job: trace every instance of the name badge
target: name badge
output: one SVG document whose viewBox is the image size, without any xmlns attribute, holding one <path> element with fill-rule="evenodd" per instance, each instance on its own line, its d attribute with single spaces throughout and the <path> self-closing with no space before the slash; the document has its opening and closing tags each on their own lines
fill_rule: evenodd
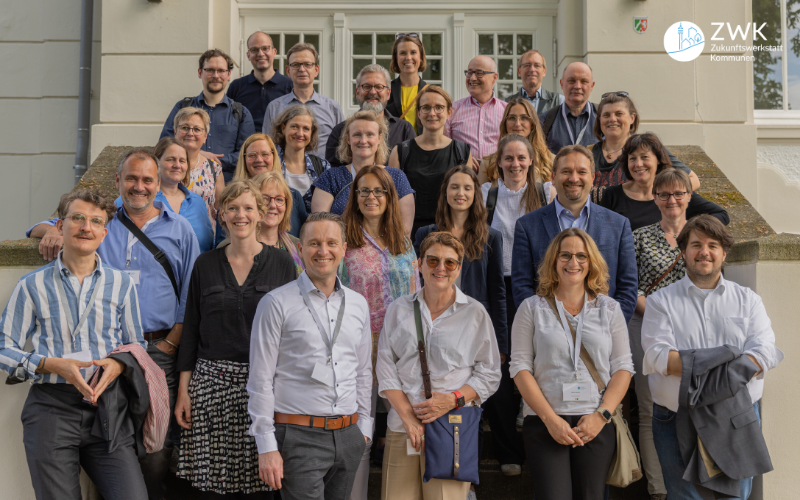
<svg viewBox="0 0 800 500">
<path fill-rule="evenodd" d="M 124 270 L 122 271 L 129 275 L 134 284 L 134 285 L 138 286 L 140 283 L 140 271 L 138 270 Z"/>
<path fill-rule="evenodd" d="M 333 368 L 329 365 L 316 362 L 313 372 L 311 376 L 312 379 L 330 387 L 334 387 L 334 375 Z"/>
<path fill-rule="evenodd" d="M 573 382 L 571 383 L 564 383 L 562 387 L 563 395 L 563 402 L 572 401 L 591 401 L 591 382 Z"/>
</svg>

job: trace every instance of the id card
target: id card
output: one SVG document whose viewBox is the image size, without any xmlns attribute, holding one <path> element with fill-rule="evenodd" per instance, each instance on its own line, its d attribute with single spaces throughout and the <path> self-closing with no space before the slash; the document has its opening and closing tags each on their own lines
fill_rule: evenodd
<svg viewBox="0 0 800 500">
<path fill-rule="evenodd" d="M 332 367 L 329 365 L 316 362 L 311 378 L 316 381 L 320 382 L 325 385 L 330 387 L 334 387 L 334 375 Z"/>
<path fill-rule="evenodd" d="M 122 271 L 129 275 L 134 284 L 134 285 L 138 286 L 140 283 L 140 271 L 138 270 L 124 270 Z"/>
<path fill-rule="evenodd" d="M 411 440 L 407 438 L 407 454 L 408 456 L 415 455 L 420 455 L 421 453 L 422 452 L 416 450 L 413 446 Z"/>
<path fill-rule="evenodd" d="M 591 401 L 591 382 L 573 382 L 571 383 L 564 383 L 562 387 L 563 395 L 563 401 Z"/>
<path fill-rule="evenodd" d="M 62 355 L 62 358 L 69 359 L 73 359 L 78 361 L 89 362 L 93 361 L 92 354 L 90 350 L 86 350 L 78 352 Z M 97 366 L 91 366 L 86 368 L 80 368 L 80 371 L 84 377 L 84 379 L 88 382 Z"/>
</svg>

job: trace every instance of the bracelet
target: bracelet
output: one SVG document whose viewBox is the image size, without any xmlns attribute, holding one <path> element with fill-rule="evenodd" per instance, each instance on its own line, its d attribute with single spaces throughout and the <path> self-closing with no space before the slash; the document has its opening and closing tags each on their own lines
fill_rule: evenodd
<svg viewBox="0 0 800 500">
<path fill-rule="evenodd" d="M 164 342 L 165 342 L 170 345 L 176 349 L 178 349 L 178 346 L 167 339 L 165 337 Z"/>
<path fill-rule="evenodd" d="M 46 357 L 42 357 L 35 371 L 37 373 L 43 373 L 46 359 L 48 358 Z"/>
</svg>

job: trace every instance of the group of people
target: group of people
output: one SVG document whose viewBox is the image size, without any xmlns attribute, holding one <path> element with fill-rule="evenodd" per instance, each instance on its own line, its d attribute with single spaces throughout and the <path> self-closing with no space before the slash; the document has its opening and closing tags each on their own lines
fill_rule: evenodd
<svg viewBox="0 0 800 500">
<path fill-rule="evenodd" d="M 746 500 L 754 477 L 766 471 L 763 460 L 730 472 L 731 443 L 746 433 L 757 441 L 763 376 L 783 359 L 759 296 L 720 275 L 732 243 L 726 210 L 696 194 L 699 178 L 651 133 L 638 134 L 639 115 L 628 92 L 605 93 L 597 106 L 589 101 L 594 83 L 590 66 L 576 61 L 563 70 L 560 95 L 540 88 L 548 68 L 536 49 L 522 55 L 517 66 L 523 88 L 506 102 L 494 96 L 498 68 L 489 56 L 474 57 L 465 70 L 468 97 L 454 102 L 443 88 L 422 81 L 426 53 L 417 33 L 398 34 L 392 50 L 391 72 L 375 63 L 362 68 L 355 81 L 360 110 L 346 119 L 337 103 L 313 90 L 320 62 L 315 46 L 301 42 L 287 51 L 287 77 L 274 71 L 275 46 L 267 33 L 256 32 L 247 39 L 247 56 L 254 70 L 227 87 L 234 61 L 221 50 L 208 50 L 198 60 L 203 92 L 177 102 L 154 149 L 133 148 L 118 163 L 116 205 L 94 190 L 77 190 L 62 197 L 56 217 L 30 228 L 49 264 L 19 280 L 0 321 L 0 365 L 18 378 L 34 381 L 23 411 L 24 442 L 36 498 L 80 498 L 79 463 L 106 498 L 162 500 L 172 455 L 177 458 L 177 474 L 198 490 L 198 498 L 272 498 L 366 500 L 371 458 L 382 464 L 381 499 L 460 500 L 476 495 L 469 482 L 442 478 L 426 479 L 425 427 L 460 407 L 480 406 L 491 428 L 495 454 L 505 475 L 519 475 L 527 459 L 536 498 L 600 500 L 618 444 L 612 418 L 633 380 L 639 408 L 639 447 L 651 497 L 694 498 L 732 486 Z M 714 362 L 737 363 L 738 385 L 713 401 L 687 403 L 686 381 Z M 686 423 L 674 415 L 725 400 L 747 388 L 745 403 L 716 407 L 716 414 L 734 418 L 714 425 L 727 439 L 711 439 L 704 429 L 700 439 L 686 445 Z M 121 410 L 108 430 L 112 387 L 136 388 L 138 369 L 147 380 L 148 420 Z M 687 447 L 712 458 L 713 474 L 687 481 Z M 169 406 L 170 422 L 153 409 Z M 130 348 L 139 365 L 118 354 Z"/>
</svg>

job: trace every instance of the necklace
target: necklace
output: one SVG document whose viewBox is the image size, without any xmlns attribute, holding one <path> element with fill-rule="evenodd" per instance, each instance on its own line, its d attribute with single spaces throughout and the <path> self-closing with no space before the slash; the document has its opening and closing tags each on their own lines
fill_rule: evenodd
<svg viewBox="0 0 800 500">
<path fill-rule="evenodd" d="M 442 312 L 448 308 L 449 306 L 450 308 L 450 304 L 447 304 L 446 306 L 439 310 L 435 311 L 431 311 L 432 316 L 433 315 L 436 315 Z"/>
<path fill-rule="evenodd" d="M 570 314 L 574 316 L 578 314 L 583 306 L 583 304 L 580 306 L 576 308 L 569 307 L 564 300 L 559 299 L 564 307 Z"/>
<path fill-rule="evenodd" d="M 672 237 L 677 240 L 678 234 L 674 234 L 667 231 L 663 226 L 663 224 L 659 224 L 659 225 L 664 233 Z"/>
<path fill-rule="evenodd" d="M 603 147 L 603 152 L 604 152 L 607 159 L 610 160 L 613 154 L 621 150 L 624 146 L 616 150 L 610 152 L 606 152 L 605 147 Z"/>
</svg>

